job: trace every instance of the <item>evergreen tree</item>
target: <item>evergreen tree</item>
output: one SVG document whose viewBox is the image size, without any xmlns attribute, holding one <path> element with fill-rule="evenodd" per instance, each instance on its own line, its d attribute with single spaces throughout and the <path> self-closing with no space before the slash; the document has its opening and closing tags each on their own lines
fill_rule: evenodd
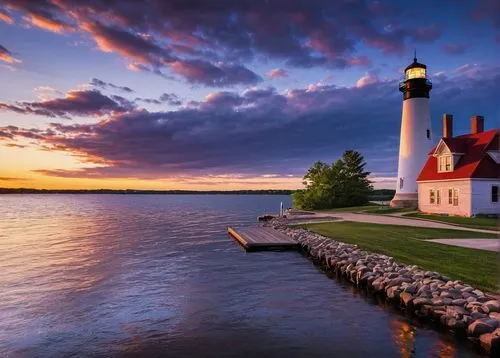
<svg viewBox="0 0 500 358">
<path fill-rule="evenodd" d="M 366 203 L 372 190 L 372 187 L 368 178 L 369 172 L 364 171 L 365 163 L 362 155 L 358 152 L 351 150 L 347 150 L 343 155 L 343 157 L 330 165 L 319 161 L 315 163 L 307 172 L 304 177 L 304 181 L 305 189 L 296 191 L 293 195 L 293 200 L 296 207 L 308 210 L 351 206 L 360 205 Z"/>
</svg>

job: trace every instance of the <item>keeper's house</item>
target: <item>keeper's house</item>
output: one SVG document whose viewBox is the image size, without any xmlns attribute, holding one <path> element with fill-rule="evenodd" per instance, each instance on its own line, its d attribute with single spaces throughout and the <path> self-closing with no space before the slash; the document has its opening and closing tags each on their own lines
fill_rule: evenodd
<svg viewBox="0 0 500 358">
<path fill-rule="evenodd" d="M 418 206 L 420 211 L 427 213 L 467 216 L 474 216 L 478 214 L 498 214 L 500 207 L 499 202 L 500 170 L 499 129 L 484 131 L 484 118 L 480 116 L 473 116 L 471 122 L 471 133 L 464 135 L 453 137 L 453 116 L 446 113 L 443 117 L 443 136 L 439 142 L 430 152 L 427 161 L 417 179 L 418 189 Z"/>
</svg>

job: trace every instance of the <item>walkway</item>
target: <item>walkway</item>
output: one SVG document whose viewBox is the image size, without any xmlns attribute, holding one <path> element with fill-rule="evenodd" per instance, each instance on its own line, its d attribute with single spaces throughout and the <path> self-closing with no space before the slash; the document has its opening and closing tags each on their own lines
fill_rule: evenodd
<svg viewBox="0 0 500 358">
<path fill-rule="evenodd" d="M 448 245 L 464 247 L 490 251 L 494 251 L 499 252 L 500 250 L 500 240 L 494 239 L 431 239 L 426 241 L 434 242 Z"/>
<path fill-rule="evenodd" d="M 358 222 L 362 222 L 378 224 L 395 225 L 419 227 L 468 231 L 486 233 L 496 234 L 500 233 L 498 231 L 465 227 L 425 220 L 413 219 L 407 217 L 384 215 L 380 215 L 345 212 L 333 212 L 329 213 L 326 212 L 316 213 L 307 218 L 336 218 L 341 220 Z"/>
</svg>

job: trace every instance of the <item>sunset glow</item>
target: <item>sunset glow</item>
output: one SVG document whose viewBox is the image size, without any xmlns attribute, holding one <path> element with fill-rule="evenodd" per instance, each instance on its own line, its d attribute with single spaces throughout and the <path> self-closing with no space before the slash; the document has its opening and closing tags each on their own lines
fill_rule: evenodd
<svg viewBox="0 0 500 358">
<path fill-rule="evenodd" d="M 500 112 L 495 95 L 500 80 L 498 2 L 494 0 L 454 3 L 441 1 L 437 12 L 435 2 L 422 2 L 420 12 L 430 15 L 420 18 L 398 1 L 320 1 L 313 7 L 300 0 L 283 1 L 228 2 L 226 7 L 195 0 L 196 9 L 187 9 L 178 1 L 153 1 L 147 6 L 123 0 L 110 8 L 106 1 L 4 1 L 0 7 L 0 71 L 3 85 L 0 89 L 0 188 L 70 188 L 231 190 L 236 189 L 300 189 L 304 172 L 315 160 L 334 162 L 346 148 L 362 152 L 377 189 L 395 187 L 402 99 L 397 83 L 405 77 L 403 70 L 412 60 L 415 47 L 419 58 L 428 65 L 427 77 L 434 81 L 430 107 L 434 138 L 440 138 L 442 112 L 454 112 L 456 133 L 467 133 L 471 114 L 483 114 L 487 130 L 498 123 Z M 465 32 L 463 23 L 472 25 Z"/>
</svg>

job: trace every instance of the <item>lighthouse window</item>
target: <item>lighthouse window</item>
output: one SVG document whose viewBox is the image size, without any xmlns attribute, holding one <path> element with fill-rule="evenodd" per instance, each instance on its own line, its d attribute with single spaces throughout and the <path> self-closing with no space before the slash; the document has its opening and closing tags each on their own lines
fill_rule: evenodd
<svg viewBox="0 0 500 358">
<path fill-rule="evenodd" d="M 402 189 L 403 188 L 404 180 L 405 179 L 401 178 L 399 180 L 399 189 Z"/>
<path fill-rule="evenodd" d="M 406 79 L 421 78 L 426 78 L 426 70 L 423 68 L 415 67 L 417 68 L 411 68 L 406 71 Z"/>
<path fill-rule="evenodd" d="M 427 128 L 426 133 L 427 139 L 430 139 L 430 130 L 428 129 Z"/>
</svg>

